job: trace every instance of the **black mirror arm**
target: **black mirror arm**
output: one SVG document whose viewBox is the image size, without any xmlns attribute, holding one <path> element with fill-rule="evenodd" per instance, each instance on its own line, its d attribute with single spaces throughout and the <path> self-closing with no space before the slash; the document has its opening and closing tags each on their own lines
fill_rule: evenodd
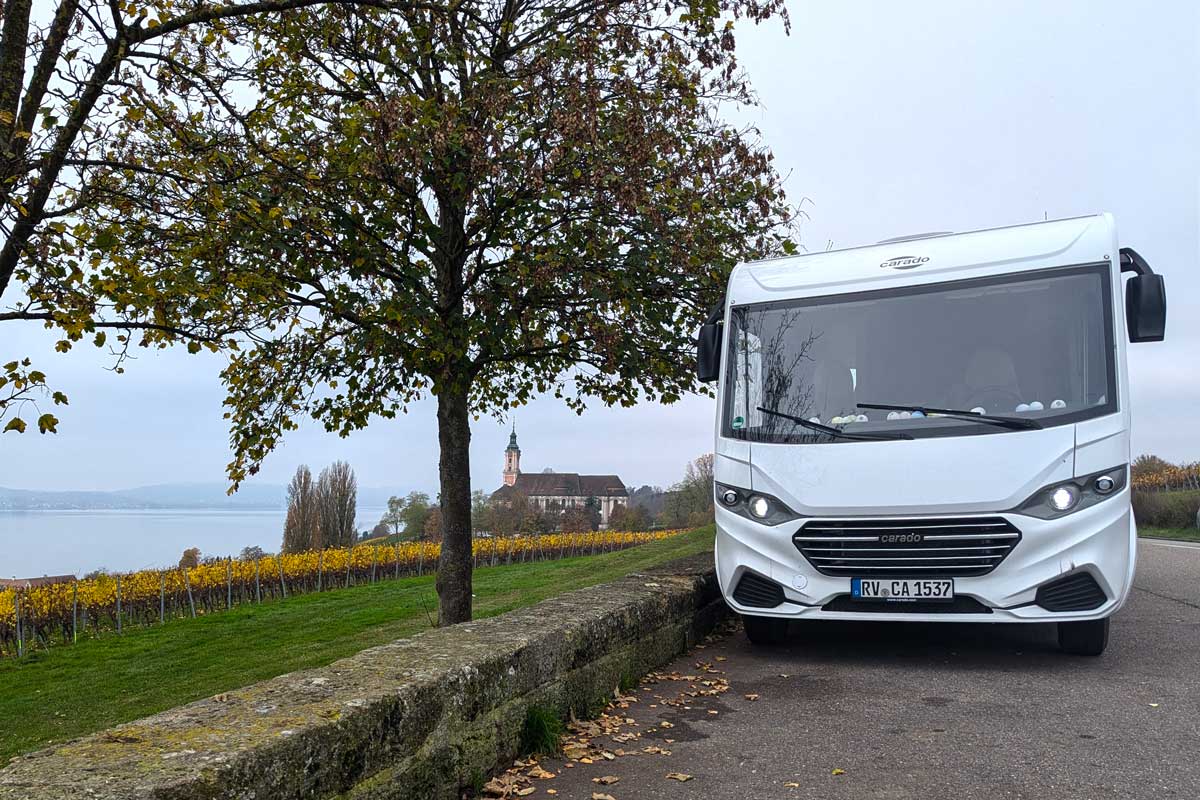
<svg viewBox="0 0 1200 800">
<path fill-rule="evenodd" d="M 1120 271 L 1123 273 L 1128 272 L 1132 272 L 1138 275 L 1154 274 L 1152 269 L 1143 257 L 1132 248 L 1128 247 L 1120 248 L 1119 254 L 1120 256 Z"/>
<path fill-rule="evenodd" d="M 724 316 L 725 296 L 723 296 L 715 306 L 706 319 L 704 325 L 717 324 L 723 321 Z"/>
</svg>

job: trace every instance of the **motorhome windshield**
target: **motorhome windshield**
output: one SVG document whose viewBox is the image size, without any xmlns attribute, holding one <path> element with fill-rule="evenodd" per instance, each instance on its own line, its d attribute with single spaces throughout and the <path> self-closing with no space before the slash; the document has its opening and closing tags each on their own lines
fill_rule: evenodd
<svg viewBox="0 0 1200 800">
<path fill-rule="evenodd" d="M 795 423 L 787 415 L 860 433 L 904 432 L 916 437 L 1010 433 L 1014 428 L 949 416 L 923 416 L 918 412 L 859 408 L 860 403 L 944 408 L 1035 420 L 1046 428 L 1116 411 L 1116 399 L 1109 266 L 1095 265 L 864 293 L 799 299 L 732 308 L 723 435 L 760 441 L 856 443 L 870 439 L 835 438 Z"/>
</svg>

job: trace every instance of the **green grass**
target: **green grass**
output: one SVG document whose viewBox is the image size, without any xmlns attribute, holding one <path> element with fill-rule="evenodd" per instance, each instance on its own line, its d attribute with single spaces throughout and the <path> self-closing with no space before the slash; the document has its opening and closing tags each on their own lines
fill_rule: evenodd
<svg viewBox="0 0 1200 800">
<path fill-rule="evenodd" d="M 358 651 L 422 631 L 436 618 L 436 595 L 432 575 L 301 596 L 256 606 L 246 606 L 194 620 L 188 619 L 37 652 L 22 659 L 0 659 L 0 767 L 12 756 L 288 672 L 324 665 Z M 476 618 L 492 616 L 568 591 L 616 579 L 630 572 L 712 549 L 712 526 L 619 552 L 560 560 L 478 569 L 474 581 Z"/>
<path fill-rule="evenodd" d="M 1194 528 L 1166 528 L 1144 527 L 1139 526 L 1138 531 L 1140 537 L 1146 537 L 1172 539 L 1184 541 L 1200 542 L 1200 529 Z"/>
<path fill-rule="evenodd" d="M 534 705 L 529 707 L 521 735 L 521 752 L 525 755 L 553 755 L 558 752 L 560 739 L 564 729 L 563 722 L 554 708 Z"/>
</svg>

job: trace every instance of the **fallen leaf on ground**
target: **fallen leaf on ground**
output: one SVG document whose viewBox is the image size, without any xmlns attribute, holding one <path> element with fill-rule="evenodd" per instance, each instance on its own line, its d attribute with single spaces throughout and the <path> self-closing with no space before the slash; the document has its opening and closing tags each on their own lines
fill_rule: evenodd
<svg viewBox="0 0 1200 800">
<path fill-rule="evenodd" d="M 666 778 L 682 782 L 692 780 L 693 776 L 684 773 L 674 772 L 666 774 Z"/>
<path fill-rule="evenodd" d="M 787 788 L 799 788 L 800 784 L 797 782 L 786 782 L 782 785 Z"/>
<path fill-rule="evenodd" d="M 744 694 L 745 699 L 749 701 L 757 701 L 761 695 L 755 693 Z"/>
<path fill-rule="evenodd" d="M 536 791 L 535 787 L 529 786 L 515 791 L 516 796 L 521 797 L 528 796 Z"/>
<path fill-rule="evenodd" d="M 546 789 L 546 793 L 550 795 L 555 795 L 557 794 L 557 790 L 550 788 L 551 789 Z"/>
<path fill-rule="evenodd" d="M 611 785 L 616 783 L 621 779 L 617 776 L 613 776 L 610 775 L 606 776 L 593 777 L 592 782 L 603 785 Z"/>
<path fill-rule="evenodd" d="M 660 723 L 661 727 L 669 729 L 674 727 L 674 725 L 668 721 L 663 721 Z"/>
<path fill-rule="evenodd" d="M 488 796 L 501 797 L 508 791 L 508 784 L 497 779 L 492 779 L 483 786 L 483 793 Z"/>
<path fill-rule="evenodd" d="M 544 780 L 556 777 L 555 773 L 550 772 L 538 766 L 537 765 L 526 774 L 531 778 L 535 778 Z"/>
<path fill-rule="evenodd" d="M 591 795 L 592 800 L 616 800 L 615 798 L 608 794 L 596 792 Z"/>
<path fill-rule="evenodd" d="M 834 768 L 831 772 L 832 775 L 841 775 L 845 774 L 845 770 L 840 768 Z"/>
</svg>

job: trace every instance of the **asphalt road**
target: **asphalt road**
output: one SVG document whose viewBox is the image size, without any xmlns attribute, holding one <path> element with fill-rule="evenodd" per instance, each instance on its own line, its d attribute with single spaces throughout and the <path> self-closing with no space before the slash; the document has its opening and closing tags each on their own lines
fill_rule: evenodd
<svg viewBox="0 0 1200 800">
<path fill-rule="evenodd" d="M 796 626 L 791 644 L 779 650 L 753 649 L 739 629 L 727 633 L 661 671 L 659 679 L 630 693 L 636 699 L 603 722 L 610 732 L 591 739 L 591 761 L 547 759 L 540 766 L 557 777 L 533 780 L 534 796 L 591 800 L 594 792 L 620 800 L 671 798 L 795 798 L 805 800 L 979 798 L 1200 798 L 1200 546 L 1143 541 L 1133 595 L 1113 621 L 1109 650 L 1099 659 L 1060 655 L 1053 627 L 1045 625 L 950 625 L 812 622 Z M 592 780 L 601 776 L 619 779 L 602 785 Z"/>
</svg>

